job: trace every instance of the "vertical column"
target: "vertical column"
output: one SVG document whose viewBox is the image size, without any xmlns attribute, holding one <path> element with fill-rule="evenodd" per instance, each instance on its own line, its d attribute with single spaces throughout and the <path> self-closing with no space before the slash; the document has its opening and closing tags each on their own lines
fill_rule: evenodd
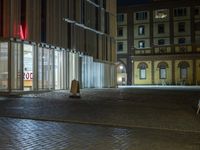
<svg viewBox="0 0 200 150">
<path fill-rule="evenodd" d="M 153 11 L 151 8 L 149 11 L 149 24 L 150 30 L 149 28 L 150 32 L 150 36 L 149 34 L 150 42 L 151 52 L 153 55 L 154 51 L 154 46 L 153 33 L 154 32 L 153 29 L 154 24 L 153 21 Z"/>
<path fill-rule="evenodd" d="M 172 73 L 171 71 L 172 79 L 172 84 L 175 84 L 175 60 L 173 58 L 172 63 Z"/>
<path fill-rule="evenodd" d="M 193 72 L 192 70 L 193 76 L 193 83 L 191 83 L 195 85 L 197 80 L 196 77 L 197 79 L 196 74 L 196 59 L 193 59 Z"/>
<path fill-rule="evenodd" d="M 11 41 L 9 41 L 8 44 L 8 91 L 10 94 L 11 90 Z"/>
<path fill-rule="evenodd" d="M 191 6 L 190 9 L 190 21 L 191 23 L 190 27 L 191 35 L 190 34 L 191 38 L 192 51 L 194 52 L 195 50 L 195 29 L 194 31 L 195 27 L 195 18 L 194 20 L 195 12 L 194 14 L 195 9 L 194 6 Z"/>
<path fill-rule="evenodd" d="M 150 66 L 152 67 L 151 70 L 152 74 L 151 72 L 152 78 L 151 81 L 152 79 L 152 84 L 155 84 L 154 77 L 155 76 L 154 69 L 154 61 L 151 61 L 152 65 Z"/>
<path fill-rule="evenodd" d="M 150 35 L 149 36 L 150 42 L 149 40 L 151 49 L 151 54 L 155 53 L 154 52 L 154 47 L 153 32 L 153 25 L 154 27 L 153 20 L 153 11 L 151 8 L 149 11 L 149 24 L 150 30 L 149 28 L 150 31 Z M 151 65 L 152 69 L 151 67 L 151 83 L 154 84 L 155 83 L 154 80 L 154 75 L 155 77 L 154 70 L 154 61 L 151 61 L 152 64 Z"/>
<path fill-rule="evenodd" d="M 133 13 L 132 11 L 128 11 L 127 16 L 127 31 L 130 31 L 127 34 L 128 49 L 127 58 L 127 84 L 130 85 L 132 84 L 132 70 L 134 70 L 134 68 L 132 68 L 132 61 L 131 57 L 133 53 L 132 51 L 132 47 L 134 47 L 134 42 L 133 38 L 134 34 L 133 27 Z"/>
<path fill-rule="evenodd" d="M 53 84 L 53 90 L 57 89 L 55 87 L 55 49 L 52 49 L 53 53 L 52 51 L 53 55 L 52 53 L 53 57 L 53 61 L 52 59 L 53 63 L 53 67 L 52 65 L 53 73 L 53 82 L 52 80 Z"/>
<path fill-rule="evenodd" d="M 34 53 L 33 58 L 34 56 L 33 61 L 33 69 L 34 67 L 33 74 L 33 89 L 34 91 L 38 91 L 38 49 L 39 51 L 38 45 L 34 45 Z"/>
<path fill-rule="evenodd" d="M 169 9 L 169 24 L 170 38 L 171 52 L 173 55 L 175 52 L 174 37 L 174 21 L 173 17 L 174 15 L 173 11 L 173 7 Z M 171 72 L 172 78 L 172 84 L 175 84 L 175 61 L 173 58 L 172 63 L 172 68 Z"/>
<path fill-rule="evenodd" d="M 24 70 L 24 45 L 22 41 L 20 44 L 20 53 L 21 57 L 20 66 L 20 71 L 22 75 L 22 77 L 21 77 L 19 82 L 21 82 L 20 85 L 20 90 L 22 90 L 23 92 L 24 88 L 24 76 L 23 78 Z"/>
<path fill-rule="evenodd" d="M 173 8 L 170 8 L 169 11 L 169 23 L 170 37 L 171 52 L 171 53 L 175 53 L 174 38 L 174 27 L 173 12 Z"/>
</svg>

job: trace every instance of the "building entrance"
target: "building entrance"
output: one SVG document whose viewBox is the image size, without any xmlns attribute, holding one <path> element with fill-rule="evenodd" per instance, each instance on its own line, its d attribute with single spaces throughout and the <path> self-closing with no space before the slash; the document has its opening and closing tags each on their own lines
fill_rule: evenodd
<svg viewBox="0 0 200 150">
<path fill-rule="evenodd" d="M 23 56 L 24 54 L 23 65 L 23 77 L 24 87 L 24 91 L 28 91 L 33 90 L 33 75 L 34 77 L 33 70 L 33 46 L 25 44 L 24 45 L 24 49 Z"/>
</svg>

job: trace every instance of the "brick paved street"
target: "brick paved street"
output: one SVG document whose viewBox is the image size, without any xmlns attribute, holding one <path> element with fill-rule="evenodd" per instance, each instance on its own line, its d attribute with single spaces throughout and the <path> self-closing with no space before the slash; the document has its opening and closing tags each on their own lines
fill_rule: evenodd
<svg viewBox="0 0 200 150">
<path fill-rule="evenodd" d="M 20 97 L 0 97 L 0 149 L 51 149 L 55 150 L 60 149 L 85 149 L 110 150 L 114 149 L 118 150 L 196 150 L 200 150 L 200 115 L 196 115 L 197 103 L 200 96 L 199 88 L 192 89 L 176 88 L 177 89 L 165 88 L 161 89 L 155 88 L 121 88 L 117 89 L 87 89 L 81 90 L 81 99 L 69 99 L 69 91 L 62 91 L 39 94 L 31 94 Z M 22 118 L 20 119 L 13 119 L 15 118 Z M 34 121 L 29 119 L 34 119 Z"/>
<path fill-rule="evenodd" d="M 200 134 L 196 133 L 190 133 L 155 130 L 150 129 L 136 128 L 131 129 L 119 128 L 108 127 L 102 126 L 95 126 L 75 124 L 61 123 L 28 120 L 1 118 L 0 119 L 0 135 L 0 149 L 3 150 L 57 150 L 61 149 L 68 150 L 136 150 L 178 150 L 199 150 L 200 148 Z"/>
</svg>

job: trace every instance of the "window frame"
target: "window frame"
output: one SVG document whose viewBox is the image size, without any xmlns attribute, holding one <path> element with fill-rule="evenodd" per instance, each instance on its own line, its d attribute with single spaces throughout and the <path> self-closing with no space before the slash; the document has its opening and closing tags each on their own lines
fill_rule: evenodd
<svg viewBox="0 0 200 150">
<path fill-rule="evenodd" d="M 139 68 L 139 72 L 140 80 L 146 80 L 146 68 L 141 68 L 143 67 Z M 144 72 L 143 73 L 143 71 L 144 71 Z"/>
<path fill-rule="evenodd" d="M 186 23 L 184 22 L 179 22 L 178 25 L 178 32 L 181 33 L 186 32 Z"/>
<path fill-rule="evenodd" d="M 122 52 L 124 48 L 123 43 L 124 42 L 117 42 L 117 52 Z M 120 50 L 119 47 L 121 46 L 122 46 Z"/>
<path fill-rule="evenodd" d="M 185 43 L 186 45 L 186 39 L 184 38 L 179 38 L 178 40 L 178 44 L 184 45 Z M 181 42 L 182 39 L 184 42 Z"/>
<path fill-rule="evenodd" d="M 118 37 L 123 37 L 124 33 L 123 35 L 123 27 L 118 27 L 117 34 Z M 119 33 L 120 33 L 120 34 L 119 35 Z"/>
<path fill-rule="evenodd" d="M 188 67 L 182 66 L 180 68 L 180 79 L 182 80 L 186 80 L 188 77 Z M 185 74 L 183 74 L 183 70 L 185 70 Z M 184 75 L 185 77 L 186 78 L 183 77 Z"/>
<path fill-rule="evenodd" d="M 139 27 L 138 25 L 138 35 L 145 35 L 145 26 L 144 25 L 140 25 Z"/>
<path fill-rule="evenodd" d="M 117 22 L 119 23 L 123 23 L 125 19 L 125 15 L 122 13 L 118 14 L 117 15 Z"/>
<path fill-rule="evenodd" d="M 182 17 L 187 16 L 187 8 L 186 7 L 183 7 L 179 8 L 175 8 L 174 11 L 174 17 Z"/>
<path fill-rule="evenodd" d="M 167 79 L 167 71 L 166 67 L 160 67 L 159 70 L 159 75 L 160 79 Z M 163 78 L 162 70 L 164 70 L 164 76 Z"/>
<path fill-rule="evenodd" d="M 137 21 L 142 20 L 147 20 L 148 18 L 148 12 L 146 11 L 139 11 L 141 12 L 137 12 L 135 13 L 135 17 Z"/>
<path fill-rule="evenodd" d="M 138 48 L 142 49 L 145 48 L 145 41 L 143 40 L 139 41 L 138 42 Z M 143 46 L 141 48 L 140 44 L 141 42 Z"/>
<path fill-rule="evenodd" d="M 158 45 L 165 45 L 165 39 L 158 39 Z M 161 41 L 162 41 L 162 42 L 161 43 Z"/>
<path fill-rule="evenodd" d="M 163 24 L 158 24 L 158 34 L 164 34 L 165 32 L 165 25 Z"/>
</svg>

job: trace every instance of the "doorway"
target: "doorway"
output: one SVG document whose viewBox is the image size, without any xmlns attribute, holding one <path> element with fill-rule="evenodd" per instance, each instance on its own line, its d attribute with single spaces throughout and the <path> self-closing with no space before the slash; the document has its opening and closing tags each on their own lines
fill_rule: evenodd
<svg viewBox="0 0 200 150">
<path fill-rule="evenodd" d="M 26 44 L 24 44 L 24 49 L 23 56 L 24 54 L 23 65 L 23 73 L 24 91 L 29 91 L 33 90 L 33 46 Z"/>
</svg>

